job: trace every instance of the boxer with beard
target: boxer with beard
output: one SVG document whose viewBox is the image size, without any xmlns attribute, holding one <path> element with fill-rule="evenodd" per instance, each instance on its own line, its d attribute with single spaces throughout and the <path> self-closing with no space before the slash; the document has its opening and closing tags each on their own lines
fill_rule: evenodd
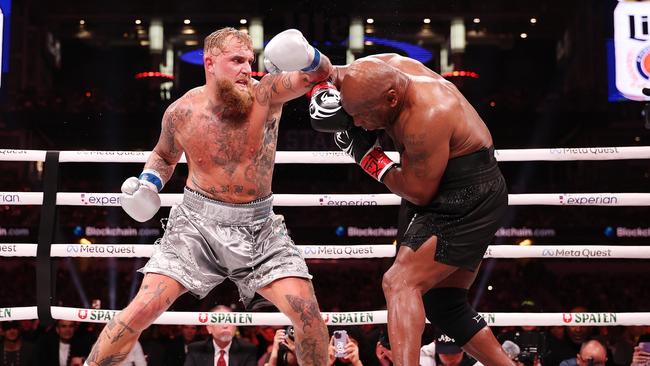
<svg viewBox="0 0 650 366">
<path fill-rule="evenodd" d="M 284 103 L 304 94 L 330 74 L 332 66 L 327 57 L 309 45 L 298 30 L 288 30 L 275 36 L 265 47 L 265 66 L 272 71 L 258 82 L 251 79 L 251 68 L 254 58 L 251 39 L 247 34 L 232 28 L 223 28 L 206 37 L 204 44 L 205 85 L 192 89 L 169 106 L 163 117 L 161 135 L 140 176 L 128 178 L 122 185 L 121 206 L 133 219 L 142 222 L 152 219 L 160 207 L 159 192 L 170 177 L 184 152 L 188 165 L 188 175 L 182 203 L 172 207 L 163 237 L 156 244 L 150 260 L 140 271 L 145 274 L 140 290 L 130 304 L 109 322 L 100 335 L 86 363 L 93 366 L 117 365 L 124 359 L 140 334 L 182 294 L 188 291 L 201 298 L 227 278 L 237 285 L 242 302 L 247 306 L 256 293 L 269 300 L 290 319 L 295 328 L 296 349 L 301 365 L 323 365 L 327 363 L 328 332 L 320 313 L 304 258 L 288 235 L 283 216 L 273 214 L 271 184 L 277 143 L 278 125 Z"/>
</svg>

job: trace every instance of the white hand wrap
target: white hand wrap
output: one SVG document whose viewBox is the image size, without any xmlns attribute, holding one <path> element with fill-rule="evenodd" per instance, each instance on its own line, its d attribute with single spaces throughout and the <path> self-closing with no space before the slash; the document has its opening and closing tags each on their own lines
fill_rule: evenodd
<svg viewBox="0 0 650 366">
<path fill-rule="evenodd" d="M 312 71 L 318 68 L 320 61 L 320 52 L 309 44 L 300 31 L 294 29 L 290 29 L 280 33 L 271 39 L 265 48 L 264 53 L 265 60 L 264 61 L 265 66 L 270 73 L 278 73 L 284 71 Z"/>
</svg>

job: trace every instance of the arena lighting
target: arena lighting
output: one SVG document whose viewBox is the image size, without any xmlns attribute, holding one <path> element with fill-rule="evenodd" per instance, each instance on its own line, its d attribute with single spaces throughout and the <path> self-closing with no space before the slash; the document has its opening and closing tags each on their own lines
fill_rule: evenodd
<svg viewBox="0 0 650 366">
<path fill-rule="evenodd" d="M 477 79 L 480 77 L 478 73 L 472 71 L 468 71 L 454 70 L 456 71 L 446 72 L 440 75 L 446 78 L 451 77 L 468 77 Z"/>
<path fill-rule="evenodd" d="M 477 24 L 481 22 L 481 19 L 479 18 L 474 18 L 473 21 L 473 23 Z"/>
<path fill-rule="evenodd" d="M 537 23 L 537 19 L 533 17 L 531 19 L 530 17 L 530 22 L 531 24 L 535 24 Z"/>
<path fill-rule="evenodd" d="M 391 47 L 403 51 L 407 56 L 423 63 L 429 62 L 433 57 L 431 52 L 424 48 L 410 43 L 404 42 L 381 38 L 365 36 L 363 40 L 379 45 Z M 197 49 L 181 54 L 180 59 L 185 62 L 198 65 L 203 65 L 203 49 Z"/>
<path fill-rule="evenodd" d="M 79 21 L 80 26 L 81 25 L 85 25 L 85 21 L 86 20 L 82 19 L 80 20 Z"/>
<path fill-rule="evenodd" d="M 432 23 L 431 22 L 431 19 L 429 18 L 424 18 L 423 21 L 423 23 L 428 24 Z"/>
<path fill-rule="evenodd" d="M 373 18 L 369 18 L 365 21 L 369 24 L 373 24 L 374 23 L 374 19 Z"/>
<path fill-rule="evenodd" d="M 191 21 L 190 19 L 184 19 L 183 24 L 188 25 L 192 22 Z"/>
<path fill-rule="evenodd" d="M 523 246 L 529 246 L 533 244 L 533 241 L 530 239 L 524 239 L 518 243 L 520 244 L 518 245 Z"/>
<path fill-rule="evenodd" d="M 63 262 L 66 264 L 70 278 L 78 294 L 81 301 L 85 308 L 89 307 L 89 302 L 83 286 L 83 284 L 80 278 L 75 265 L 71 257 L 66 257 Z"/>
<path fill-rule="evenodd" d="M 151 71 L 147 72 L 142 72 L 138 73 L 135 75 L 135 79 L 154 78 L 161 78 L 170 80 L 174 80 L 174 76 L 170 74 L 167 74 L 156 71 Z"/>
<path fill-rule="evenodd" d="M 240 24 L 245 25 L 243 24 L 247 24 L 247 19 L 242 18 L 242 19 L 239 20 Z"/>
<path fill-rule="evenodd" d="M 135 22 L 136 25 L 139 25 L 143 22 L 139 19 L 136 19 Z"/>
</svg>

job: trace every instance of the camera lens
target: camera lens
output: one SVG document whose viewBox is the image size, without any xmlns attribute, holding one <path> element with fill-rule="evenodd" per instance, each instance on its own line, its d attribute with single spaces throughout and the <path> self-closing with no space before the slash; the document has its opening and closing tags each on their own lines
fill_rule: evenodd
<svg viewBox="0 0 650 366">
<path fill-rule="evenodd" d="M 334 333 L 334 338 L 337 339 L 341 338 L 341 334 L 339 333 Z"/>
</svg>

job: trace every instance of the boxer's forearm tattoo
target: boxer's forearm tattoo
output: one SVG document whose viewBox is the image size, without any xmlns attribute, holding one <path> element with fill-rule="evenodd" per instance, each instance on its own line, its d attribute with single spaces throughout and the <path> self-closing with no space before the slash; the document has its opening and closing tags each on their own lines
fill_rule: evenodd
<svg viewBox="0 0 650 366">
<path fill-rule="evenodd" d="M 299 314 L 302 322 L 303 322 L 303 331 L 307 332 L 307 328 L 312 327 L 314 322 L 320 319 L 321 320 L 319 311 L 317 303 L 314 301 L 304 299 L 296 296 L 290 295 L 286 295 L 286 298 L 290 305 L 293 311 Z"/>
</svg>

